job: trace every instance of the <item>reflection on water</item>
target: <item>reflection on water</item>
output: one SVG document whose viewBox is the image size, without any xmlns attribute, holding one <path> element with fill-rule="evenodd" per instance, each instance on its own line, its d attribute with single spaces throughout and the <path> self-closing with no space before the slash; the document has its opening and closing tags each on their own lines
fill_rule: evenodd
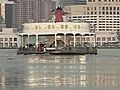
<svg viewBox="0 0 120 90">
<path fill-rule="evenodd" d="M 29 66 L 28 69 L 29 69 L 28 72 L 28 77 L 27 79 L 28 83 L 27 85 L 32 87 L 37 86 L 45 87 L 52 86 L 58 87 L 63 86 L 73 87 L 77 86 L 81 86 L 86 87 L 86 73 L 85 75 L 86 71 L 86 60 L 87 56 L 56 56 L 48 55 L 46 56 L 33 56 L 35 57 L 27 56 L 29 57 L 24 60 L 30 64 L 32 64 L 32 66 Z"/>
<path fill-rule="evenodd" d="M 0 50 L 0 89 L 5 90 L 9 89 L 14 90 L 30 90 L 31 87 L 33 89 L 31 90 L 35 90 L 35 88 L 38 88 L 38 90 L 41 88 L 48 87 L 79 87 L 79 88 L 83 87 L 87 88 L 92 87 L 115 87 L 120 85 L 120 59 L 119 61 L 120 55 L 115 56 L 117 55 L 116 54 L 111 56 L 104 54 L 105 55 L 100 54 L 95 56 L 93 55 L 87 55 L 79 56 L 81 55 L 72 56 L 68 56 L 42 55 L 34 55 L 22 56 L 24 55 L 17 56 L 15 50 L 12 51 Z M 116 51 L 116 53 L 120 53 L 120 51 Z"/>
</svg>

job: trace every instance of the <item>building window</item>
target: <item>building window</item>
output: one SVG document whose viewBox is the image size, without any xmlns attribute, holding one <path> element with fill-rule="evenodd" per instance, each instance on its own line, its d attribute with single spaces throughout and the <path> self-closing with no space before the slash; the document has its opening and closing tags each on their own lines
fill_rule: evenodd
<svg viewBox="0 0 120 90">
<path fill-rule="evenodd" d="M 85 39 L 88 41 L 90 41 L 90 38 L 88 37 Z"/>
<path fill-rule="evenodd" d="M 10 43 L 9 46 L 12 47 L 12 43 Z"/>
<path fill-rule="evenodd" d="M 78 18 L 75 16 L 73 16 L 73 18 Z"/>
<path fill-rule="evenodd" d="M 12 38 L 9 38 L 9 41 L 12 41 Z"/>
<path fill-rule="evenodd" d="M 108 15 L 108 12 L 106 12 L 106 15 Z"/>
<path fill-rule="evenodd" d="M 5 47 L 8 47 L 8 43 L 5 43 Z"/>
<path fill-rule="evenodd" d="M 99 42 L 96 43 L 98 47 L 99 46 L 102 44 Z"/>
<path fill-rule="evenodd" d="M 0 38 L 0 41 L 3 41 L 3 38 Z"/>
<path fill-rule="evenodd" d="M 114 16 L 116 13 L 117 12 L 113 12 Z"/>
<path fill-rule="evenodd" d="M 93 15 L 93 12 L 91 12 L 91 15 Z"/>
<path fill-rule="evenodd" d="M 105 10 L 105 7 L 102 7 L 102 10 Z"/>
<path fill-rule="evenodd" d="M 105 14 L 104 10 L 102 13 L 103 14 Z"/>
<path fill-rule="evenodd" d="M 17 38 L 14 38 L 14 41 L 17 41 Z"/>
<path fill-rule="evenodd" d="M 96 10 L 96 7 L 94 7 L 94 10 Z"/>
<path fill-rule="evenodd" d="M 108 7 L 106 7 L 106 10 L 108 10 Z"/>
<path fill-rule="evenodd" d="M 82 37 L 82 41 L 85 41 L 85 37 Z"/>
<path fill-rule="evenodd" d="M 14 46 L 17 46 L 17 43 L 14 43 Z"/>
<path fill-rule="evenodd" d="M 116 38 L 114 37 L 112 37 L 112 41 L 116 41 Z"/>
<path fill-rule="evenodd" d="M 107 37 L 107 41 L 111 41 L 111 37 Z"/>
<path fill-rule="evenodd" d="M 3 47 L 3 43 L 0 43 L 0 47 Z"/>
<path fill-rule="evenodd" d="M 87 7 L 87 10 L 89 10 L 89 7 Z"/>
<path fill-rule="evenodd" d="M 5 41 L 8 41 L 8 38 L 5 38 Z"/>
<path fill-rule="evenodd" d="M 101 11 L 99 11 L 99 14 L 101 14 Z"/>
<path fill-rule="evenodd" d="M 112 15 L 112 12 L 110 12 L 110 15 Z"/>
<path fill-rule="evenodd" d="M 117 10 L 119 10 L 119 7 L 117 7 Z"/>
<path fill-rule="evenodd" d="M 116 9 L 116 7 L 112 7 L 114 8 L 115 11 Z"/>
<path fill-rule="evenodd" d="M 93 7 L 91 7 L 91 10 L 93 10 Z"/>
<path fill-rule="evenodd" d="M 112 10 L 112 7 L 110 7 L 110 10 Z"/>
<path fill-rule="evenodd" d="M 97 37 L 97 41 L 100 41 L 100 37 Z"/>
<path fill-rule="evenodd" d="M 102 37 L 102 41 L 106 41 L 106 38 L 104 37 Z"/>
<path fill-rule="evenodd" d="M 92 2 L 92 0 L 88 0 L 88 2 Z"/>
<path fill-rule="evenodd" d="M 89 12 L 87 12 L 87 15 L 89 15 Z"/>
</svg>

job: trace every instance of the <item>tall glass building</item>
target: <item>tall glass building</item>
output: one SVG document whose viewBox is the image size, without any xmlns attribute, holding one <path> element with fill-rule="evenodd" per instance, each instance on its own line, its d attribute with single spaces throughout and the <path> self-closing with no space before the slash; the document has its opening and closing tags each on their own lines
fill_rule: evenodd
<svg viewBox="0 0 120 90">
<path fill-rule="evenodd" d="M 6 17 L 6 27 L 8 28 L 12 28 L 13 26 L 13 4 L 6 4 L 5 8 L 6 8 L 5 12 L 6 14 L 5 19 Z"/>
<path fill-rule="evenodd" d="M 0 2 L 0 15 L 3 19 L 5 22 L 7 28 L 12 28 L 13 26 L 13 2 L 7 1 L 3 1 L 5 2 Z"/>
</svg>

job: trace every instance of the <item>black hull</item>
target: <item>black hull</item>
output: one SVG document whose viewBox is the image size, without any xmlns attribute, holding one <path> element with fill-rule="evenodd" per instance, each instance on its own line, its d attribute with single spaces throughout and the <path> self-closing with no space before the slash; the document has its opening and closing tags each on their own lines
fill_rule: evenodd
<svg viewBox="0 0 120 90">
<path fill-rule="evenodd" d="M 45 52 L 41 52 L 29 51 L 17 51 L 17 55 L 24 54 L 24 55 L 37 54 L 45 54 Z"/>
<path fill-rule="evenodd" d="M 97 51 L 93 52 L 51 52 L 48 54 L 57 55 L 79 55 L 92 54 L 90 55 L 94 54 L 92 55 L 97 55 Z"/>
</svg>

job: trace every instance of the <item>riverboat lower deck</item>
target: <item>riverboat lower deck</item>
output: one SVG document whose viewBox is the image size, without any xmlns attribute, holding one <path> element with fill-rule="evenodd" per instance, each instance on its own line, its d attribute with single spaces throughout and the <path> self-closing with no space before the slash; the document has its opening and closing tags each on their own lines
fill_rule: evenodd
<svg viewBox="0 0 120 90">
<path fill-rule="evenodd" d="M 59 55 L 78 55 L 91 54 L 97 55 L 97 48 L 93 47 L 87 47 L 85 48 L 86 47 L 83 48 L 78 47 L 80 48 L 77 47 L 73 48 L 74 47 L 70 48 L 72 47 L 63 47 L 65 48 L 58 49 L 58 48 L 49 50 L 45 49 L 40 51 L 35 50 L 23 49 L 18 49 L 17 53 L 18 55 L 22 54 L 26 55 L 35 54 L 46 54 Z"/>
</svg>

